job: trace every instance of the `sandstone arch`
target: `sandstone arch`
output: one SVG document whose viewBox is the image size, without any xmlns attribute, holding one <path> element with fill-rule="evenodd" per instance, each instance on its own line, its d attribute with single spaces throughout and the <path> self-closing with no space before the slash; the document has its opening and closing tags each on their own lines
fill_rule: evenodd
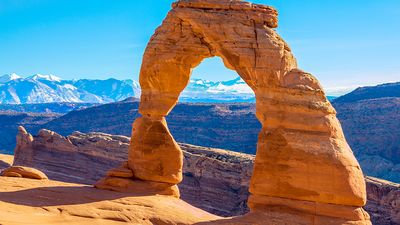
<svg viewBox="0 0 400 225">
<path fill-rule="evenodd" d="M 143 115 L 133 123 L 132 140 L 129 155 L 129 166 L 137 179 L 148 182 L 175 185 L 182 181 L 182 153 L 168 129 L 165 117 L 175 105 L 181 92 L 188 84 L 192 68 L 196 67 L 205 58 L 216 56 L 221 57 L 226 67 L 235 70 L 254 91 L 256 98 L 256 114 L 262 125 L 259 137 L 254 173 L 251 181 L 249 205 L 252 211 L 271 211 L 293 210 L 306 214 L 311 222 L 306 224 L 369 224 L 369 217 L 361 208 L 366 202 L 366 190 L 361 169 L 346 141 L 334 109 L 326 98 L 318 81 L 310 74 L 297 69 L 296 61 L 289 47 L 274 30 L 277 26 L 277 11 L 271 7 L 253 4 L 238 0 L 181 0 L 173 4 L 173 8 L 152 37 L 145 51 L 140 76 L 142 92 L 139 112 Z"/>
</svg>

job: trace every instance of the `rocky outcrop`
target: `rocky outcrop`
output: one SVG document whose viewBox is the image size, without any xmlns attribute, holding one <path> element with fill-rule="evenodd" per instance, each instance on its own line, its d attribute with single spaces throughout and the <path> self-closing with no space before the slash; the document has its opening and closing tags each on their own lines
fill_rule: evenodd
<svg viewBox="0 0 400 225">
<path fill-rule="evenodd" d="M 24 165 L 40 169 L 46 173 L 52 179 L 69 182 L 93 184 L 107 173 L 111 177 L 118 177 L 122 175 L 119 170 L 108 170 L 117 167 L 125 168 L 124 161 L 128 155 L 129 138 L 122 136 L 118 136 L 100 133 L 91 133 L 85 134 L 76 132 L 67 137 L 61 137 L 54 132 L 43 130 L 39 136 L 34 136 L 31 145 L 32 151 L 26 148 L 23 141 L 18 145 L 22 151 L 15 158 L 15 164 Z M 223 216 L 229 216 L 242 215 L 248 211 L 247 202 L 249 194 L 248 189 L 254 161 L 254 155 L 233 152 L 224 150 L 207 148 L 185 144 L 179 144 L 184 156 L 183 165 L 183 181 L 179 185 L 181 198 L 193 205 L 209 212 Z M 397 207 L 396 202 L 399 198 L 400 189 L 398 185 L 389 183 L 382 185 L 373 178 L 367 178 L 368 202 L 366 209 L 371 215 L 374 224 L 385 225 L 400 224 L 395 222 Z M 33 152 L 31 160 L 23 156 L 24 151 Z"/>
<path fill-rule="evenodd" d="M 363 170 L 364 174 L 399 183 L 400 179 L 399 149 L 400 131 L 400 98 L 381 98 L 355 102 L 341 103 L 333 102 L 345 134 L 346 138 Z M 244 153 L 255 154 L 257 134 L 261 127 L 255 116 L 255 104 L 237 103 L 235 104 L 178 104 L 167 117 L 168 126 L 176 141 L 180 142 L 231 150 Z M 119 102 L 73 112 L 57 119 L 44 126 L 46 128 L 57 132 L 63 135 L 68 135 L 77 130 L 84 132 L 103 132 L 128 136 L 131 134 L 131 121 L 138 117 L 138 102 Z"/>
<path fill-rule="evenodd" d="M 39 134 L 34 137 L 21 127 L 17 136 L 17 144 L 15 149 L 14 166 L 28 166 L 39 169 L 49 176 L 49 178 L 58 180 L 78 183 L 91 184 L 103 177 L 106 171 L 111 168 L 116 167 L 127 157 L 127 151 L 129 144 L 129 138 L 123 136 L 102 134 L 95 133 L 87 134 L 76 132 L 66 138 L 54 132 L 47 130 L 40 130 Z"/>
<path fill-rule="evenodd" d="M 37 180 L 18 178 L 0 177 L 0 224 L 39 224 L 43 225 L 64 224 L 78 225 L 83 224 L 92 225 L 105 224 L 109 225 L 126 223 L 147 225 L 156 224 L 164 224 L 168 225 L 179 224 L 258 224 L 262 225 L 266 223 L 265 218 L 269 216 L 273 221 L 274 213 L 264 215 L 260 213 L 252 213 L 245 216 L 231 219 L 217 217 L 196 208 L 174 197 L 162 196 L 144 196 L 100 190 L 84 185 L 45 180 Z M 367 208 L 372 217 L 378 219 L 372 222 L 378 225 L 398 225 L 398 204 L 399 186 L 382 181 L 370 182 L 368 177 L 367 187 L 375 189 L 372 197 L 376 200 L 370 199 Z M 217 153 L 209 153 L 210 157 L 215 157 L 225 162 L 229 161 L 229 157 L 222 156 Z M 297 225 L 302 217 L 297 217 Z"/>
<path fill-rule="evenodd" d="M 116 167 L 125 168 L 124 162 L 127 158 L 130 139 L 128 137 L 98 133 L 85 133 L 75 132 L 67 138 L 48 130 L 41 130 L 36 137 L 25 133 L 24 129 L 20 129 L 16 151 L 14 165 L 22 165 L 36 168 L 47 174 L 50 179 L 68 182 L 88 184 L 94 184 L 106 174 L 110 177 L 121 178 L 120 170 L 112 169 Z M 182 198 L 194 205 L 213 213 L 226 216 L 239 215 L 247 212 L 248 185 L 252 170 L 254 156 L 222 150 L 213 149 L 185 144 L 179 144 L 184 153 L 183 180 L 179 185 Z M 104 184 L 97 183 L 107 189 L 122 191 L 113 181 L 124 181 L 109 178 Z M 114 176 L 118 170 L 118 176 Z"/>
<path fill-rule="evenodd" d="M 48 122 L 60 116 L 59 114 L 47 113 L 24 113 L 14 112 L 9 110 L 5 111 L 0 110 L 0 123 L 1 127 L 0 132 L 0 153 L 12 154 L 12 151 L 15 147 L 15 137 L 18 133 L 18 126 L 23 126 L 32 129 L 32 128 Z"/>
<path fill-rule="evenodd" d="M 365 208 L 370 214 L 373 219 L 374 224 L 381 225 L 381 224 L 400 225 L 400 184 L 394 183 L 379 179 L 371 177 L 366 178 L 367 183 L 368 203 Z"/>
<path fill-rule="evenodd" d="M 128 154 L 128 166 L 133 171 L 135 179 L 163 183 L 178 184 L 182 179 L 182 152 L 169 131 L 165 118 L 176 104 L 181 93 L 189 82 L 192 69 L 209 57 L 221 57 L 226 67 L 236 71 L 255 93 L 256 101 L 256 115 L 262 126 L 259 136 L 254 167 L 249 189 L 251 194 L 248 203 L 252 213 L 275 211 L 277 222 L 293 224 L 296 220 L 293 211 L 302 211 L 305 221 L 311 221 L 315 224 L 370 224 L 368 215 L 362 208 L 366 203 L 366 188 L 361 169 L 345 139 L 334 109 L 326 97 L 317 79 L 310 74 L 297 68 L 297 63 L 288 45 L 274 30 L 277 26 L 277 11 L 271 7 L 253 4 L 238 0 L 180 0 L 175 3 L 160 27 L 155 31 L 145 51 L 140 74 L 141 98 L 139 112 L 142 116 L 136 119 L 133 125 L 131 142 Z M 274 223 L 268 216 L 268 224 Z"/>
<path fill-rule="evenodd" d="M 48 177 L 42 172 L 34 168 L 32 168 L 21 166 L 12 166 L 1 171 L 0 176 L 9 177 L 16 177 L 33 179 L 42 180 L 48 179 Z"/>
<path fill-rule="evenodd" d="M 131 193 L 127 194 L 96 189 L 90 186 L 46 180 L 36 180 L 20 178 L 0 177 L 0 224 L 14 224 L 47 225 L 61 224 L 76 225 L 114 225 L 129 224 L 152 225 L 187 225 L 216 220 L 221 218 L 213 215 L 194 207 L 179 199 L 174 197 L 164 196 L 147 196 L 135 195 Z"/>
</svg>

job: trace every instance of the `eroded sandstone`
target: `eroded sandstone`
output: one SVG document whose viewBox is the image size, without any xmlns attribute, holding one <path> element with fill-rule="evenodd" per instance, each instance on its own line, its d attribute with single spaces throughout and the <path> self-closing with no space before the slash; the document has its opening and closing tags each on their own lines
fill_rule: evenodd
<svg viewBox="0 0 400 225">
<path fill-rule="evenodd" d="M 128 156 L 128 150 L 130 141 L 128 137 L 98 133 L 85 133 L 75 132 L 69 136 L 58 139 L 59 135 L 53 131 L 42 130 L 40 135 L 32 136 L 32 142 L 19 141 L 16 148 L 21 149 L 21 153 L 15 156 L 14 165 L 22 165 L 37 168 L 46 173 L 52 179 L 67 182 L 93 184 L 103 180 L 104 174 L 109 178 L 124 178 L 120 173 L 114 173 L 129 167 L 125 161 Z M 216 214 L 226 216 L 240 215 L 248 211 L 246 204 L 248 196 L 248 185 L 252 170 L 254 156 L 239 153 L 184 144 L 179 144 L 184 154 L 184 162 L 183 170 L 184 180 L 179 185 L 182 198 L 195 206 Z M 123 191 L 119 182 L 112 183 L 112 179 L 108 179 L 105 189 Z M 24 151 L 31 154 L 29 159 L 24 155 Z M 130 180 L 121 182 L 132 184 Z M 55 140 L 50 143 L 46 140 Z M 121 179 L 114 179 L 115 182 Z"/>
<path fill-rule="evenodd" d="M 56 224 L 81 225 L 116 225 L 129 224 L 152 225 L 174 225 L 178 224 L 187 225 L 218 219 L 220 218 L 196 208 L 177 198 L 168 196 L 153 196 L 128 193 L 123 193 L 101 190 L 85 185 L 53 181 L 51 180 L 36 180 L 20 178 L 0 177 L 0 224 L 7 224 L 52 225 Z"/>
<path fill-rule="evenodd" d="M 273 8 L 249 3 L 237 0 L 180 0 L 175 3 L 160 27 L 156 30 L 149 43 L 144 54 L 140 75 L 140 83 L 142 91 L 139 112 L 143 116 L 137 119 L 133 127 L 131 147 L 129 151 L 129 166 L 140 179 L 155 182 L 179 183 L 181 171 L 181 151 L 169 132 L 164 118 L 176 104 L 180 94 L 188 83 L 193 68 L 200 64 L 203 59 L 216 56 L 221 57 L 226 67 L 237 71 L 240 76 L 255 91 L 256 101 L 256 115 L 262 125 L 259 137 L 255 162 L 249 190 L 251 194 L 249 204 L 252 212 L 266 212 L 279 206 L 283 215 L 291 210 L 304 212 L 305 217 L 310 216 L 314 224 L 364 224 L 369 224 L 369 215 L 360 208 L 366 204 L 366 188 L 361 169 L 345 139 L 334 109 L 326 97 L 321 86 L 315 77 L 297 68 L 297 63 L 288 45 L 273 28 L 277 28 L 277 13 Z M 280 223 L 294 223 L 282 217 Z"/>
<path fill-rule="evenodd" d="M 249 211 L 246 203 L 249 196 L 248 189 L 253 168 L 254 156 L 246 154 L 185 144 L 179 144 L 184 156 L 183 173 L 184 177 L 183 182 L 179 184 L 181 198 L 191 204 L 209 212 L 222 216 L 233 216 L 242 215 Z M 15 157 L 15 162 L 20 165 L 34 167 L 46 172 L 50 179 L 76 183 L 93 184 L 106 174 L 108 170 L 116 167 L 121 168 L 127 168 L 126 161 L 129 145 L 129 138 L 121 136 L 98 133 L 91 133 L 85 134 L 76 132 L 69 136 L 63 138 L 71 141 L 56 141 L 54 149 L 53 144 L 45 141 L 52 139 L 52 135 L 59 136 L 53 132 L 43 132 L 48 134 L 48 137 L 38 136 L 33 136 L 32 149 L 26 151 L 33 153 L 31 159 Z M 400 192 L 399 184 L 392 184 L 372 178 L 367 178 L 368 202 L 365 208 L 370 214 L 374 224 L 385 225 L 400 224 L 396 219 L 398 215 L 397 203 Z M 87 168 L 92 168 L 97 173 L 84 172 Z M 73 152 L 69 152 L 70 148 L 77 149 Z M 26 149 L 21 143 L 20 148 Z M 61 158 L 64 160 L 55 162 Z"/>
<path fill-rule="evenodd" d="M 0 176 L 9 177 L 17 177 L 33 179 L 41 180 L 48 179 L 47 175 L 37 169 L 23 166 L 11 166 L 1 171 Z"/>
</svg>

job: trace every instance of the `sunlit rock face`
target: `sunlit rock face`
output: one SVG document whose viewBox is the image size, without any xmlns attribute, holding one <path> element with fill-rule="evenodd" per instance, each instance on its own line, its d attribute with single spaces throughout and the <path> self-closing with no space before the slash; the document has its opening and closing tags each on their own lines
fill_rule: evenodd
<svg viewBox="0 0 400 225">
<path fill-rule="evenodd" d="M 182 152 L 170 133 L 165 118 L 176 104 L 180 94 L 189 82 L 192 69 L 201 63 L 203 59 L 215 56 L 221 57 L 226 67 L 235 70 L 254 92 L 256 97 L 256 115 L 262 125 L 259 137 L 256 157 L 249 190 L 251 194 L 248 204 L 255 218 L 260 216 L 259 212 L 268 212 L 262 220 L 266 224 L 285 224 L 347 224 L 369 224 L 369 215 L 360 208 L 366 203 L 366 188 L 361 169 L 345 139 L 334 109 L 326 98 L 319 82 L 310 74 L 298 69 L 296 61 L 289 47 L 274 30 L 277 26 L 277 11 L 271 7 L 253 4 L 236 0 L 182 0 L 173 4 L 173 8 L 152 37 L 145 51 L 140 76 L 140 83 L 142 90 L 139 112 L 143 116 L 134 122 L 127 166 L 133 171 L 134 179 L 141 181 L 159 182 L 174 185 L 182 181 Z M 251 222 L 252 216 L 242 218 L 238 223 Z"/>
<path fill-rule="evenodd" d="M 126 193 L 128 195 L 139 194 L 144 191 L 141 187 L 148 189 L 149 185 L 153 185 L 153 189 L 164 188 L 164 194 L 174 194 L 174 189 L 147 182 L 135 182 L 133 180 L 121 178 L 133 178 L 133 173 L 125 161 L 127 159 L 130 139 L 124 136 L 101 133 L 86 133 L 75 132 L 65 138 L 54 132 L 47 130 L 41 130 L 38 135 L 31 135 L 21 128 L 19 132 L 17 146 L 18 152 L 13 160 L 13 156 L 0 155 L 0 170 L 7 168 L 11 164 L 38 169 L 48 175 L 51 180 L 55 180 L 76 183 L 93 184 L 100 179 L 97 186 L 102 189 L 107 189 L 117 191 L 123 191 L 123 185 L 130 186 L 135 192 Z M 248 190 L 255 156 L 251 155 L 223 150 L 178 143 L 184 154 L 183 181 L 179 185 L 179 189 L 182 199 L 194 206 L 220 216 L 236 216 L 246 214 L 249 210 L 246 203 L 249 196 Z M 367 187 L 368 204 L 364 207 L 369 213 L 374 224 L 385 225 L 398 224 L 400 212 L 396 204 L 400 195 L 400 185 L 375 178 L 366 177 Z M 106 173 L 107 179 L 101 179 Z"/>
</svg>

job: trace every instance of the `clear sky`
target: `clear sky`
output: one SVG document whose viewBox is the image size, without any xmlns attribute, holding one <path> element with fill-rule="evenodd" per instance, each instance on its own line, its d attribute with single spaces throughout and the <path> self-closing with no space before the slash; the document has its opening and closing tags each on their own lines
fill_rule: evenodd
<svg viewBox="0 0 400 225">
<path fill-rule="evenodd" d="M 66 79 L 79 78 L 138 78 L 142 55 L 148 41 L 155 29 L 162 21 L 170 8 L 172 0 L 52 0 L 0 0 L 0 74 L 15 73 L 27 76 L 35 73 L 54 74 Z M 315 75 L 327 89 L 380 83 L 392 81 L 400 81 L 400 1 L 396 0 L 265 0 L 253 0 L 252 2 L 271 5 L 280 10 L 278 31 L 291 47 L 298 60 L 301 68 Z M 206 60 L 195 72 L 193 76 L 213 80 L 233 79 L 236 74 L 224 68 L 219 59 Z"/>
</svg>

